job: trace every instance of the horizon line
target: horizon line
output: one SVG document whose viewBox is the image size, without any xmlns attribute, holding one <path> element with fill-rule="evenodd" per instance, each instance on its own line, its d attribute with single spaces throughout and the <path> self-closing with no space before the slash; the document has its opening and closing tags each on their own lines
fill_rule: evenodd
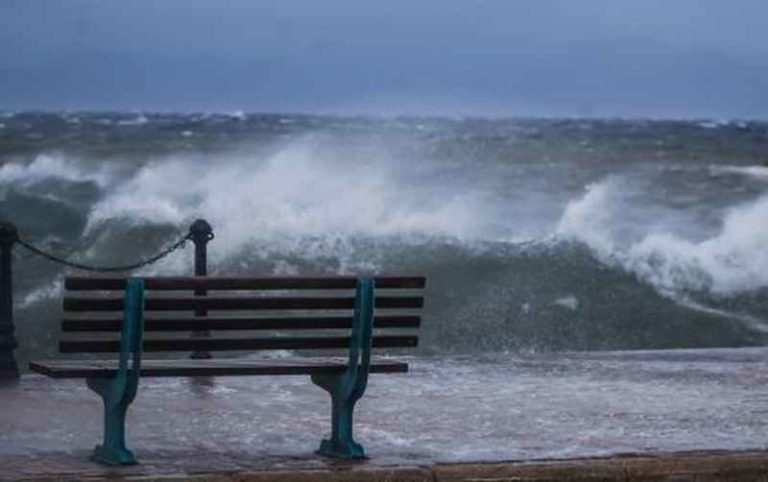
<svg viewBox="0 0 768 482">
<path fill-rule="evenodd" d="M 231 110 L 221 109 L 204 110 L 200 109 L 116 109 L 112 108 L 94 109 L 89 108 L 79 109 L 55 108 L 25 108 L 21 109 L 0 107 L 0 116 L 27 114 L 87 114 L 91 115 L 106 114 L 165 115 L 193 115 L 226 116 L 237 118 L 248 116 L 322 117 L 356 119 L 363 118 L 375 120 L 408 119 L 423 119 L 456 121 L 479 120 L 509 121 L 544 120 L 622 121 L 669 122 L 697 122 L 708 121 L 720 123 L 734 123 L 738 122 L 759 123 L 768 123 L 768 117 L 683 116 L 672 115 L 668 116 L 632 115 L 582 115 L 518 114 L 483 114 L 407 113 L 345 112 L 330 111 L 266 110 L 262 111 L 238 109 Z"/>
</svg>

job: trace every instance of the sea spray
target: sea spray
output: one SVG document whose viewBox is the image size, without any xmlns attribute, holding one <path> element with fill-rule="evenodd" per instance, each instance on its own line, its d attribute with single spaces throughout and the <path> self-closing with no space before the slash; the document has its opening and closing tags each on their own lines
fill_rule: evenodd
<svg viewBox="0 0 768 482">
<path fill-rule="evenodd" d="M 441 119 L 351 119 L 310 116 L 140 114 L 145 120 L 122 126 L 119 121 L 137 121 L 139 114 L 70 113 L 65 115 L 20 113 L 3 120 L 0 178 L 0 215 L 16 223 L 24 237 L 54 252 L 88 264 L 124 264 L 152 255 L 182 235 L 195 218 L 206 217 L 217 235 L 208 247 L 211 273 L 239 276 L 381 273 L 417 273 L 429 276 L 421 350 L 425 352 L 731 346 L 765 343 L 766 308 L 766 183 L 756 164 L 768 127 L 750 122 L 748 129 L 704 128 L 693 123 L 610 121 L 500 121 Z M 16 249 L 14 262 L 16 314 L 21 358 L 54 353 L 58 329 L 62 276 L 75 273 Z M 187 248 L 136 274 L 191 274 L 192 254 Z M 43 139 L 28 139 L 28 132 L 43 132 Z"/>
<path fill-rule="evenodd" d="M 617 223 L 615 207 L 619 204 L 620 188 L 617 180 L 611 179 L 587 187 L 583 197 L 569 203 L 557 228 L 558 234 L 584 242 L 608 263 L 618 264 L 664 292 L 704 292 L 720 296 L 746 291 L 761 290 L 768 287 L 768 225 L 768 195 L 729 209 L 725 213 L 719 232 L 702 241 L 693 241 L 666 232 L 652 232 L 645 235 L 638 241 L 622 246 L 612 238 L 612 231 Z"/>
<path fill-rule="evenodd" d="M 572 200 L 568 203 L 561 218 L 556 227 L 556 235 L 563 237 L 577 239 L 585 243 L 606 259 L 610 258 L 614 251 L 615 244 L 611 234 L 611 223 L 615 218 L 616 203 L 618 202 L 618 180 L 612 178 L 586 186 L 584 197 Z"/>
</svg>

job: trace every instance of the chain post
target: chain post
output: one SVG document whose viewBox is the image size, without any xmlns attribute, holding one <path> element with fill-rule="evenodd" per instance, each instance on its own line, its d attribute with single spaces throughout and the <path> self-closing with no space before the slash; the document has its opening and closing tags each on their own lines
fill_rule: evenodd
<svg viewBox="0 0 768 482">
<path fill-rule="evenodd" d="M 15 331 L 13 320 L 12 264 L 12 252 L 13 246 L 18 239 L 18 233 L 15 225 L 9 222 L 0 222 L 0 380 L 14 380 L 19 378 L 18 366 L 13 352 L 18 346 L 14 335 Z"/>
<path fill-rule="evenodd" d="M 207 245 L 214 237 L 213 230 L 210 224 L 204 219 L 198 219 L 190 226 L 189 233 L 189 239 L 195 244 L 195 276 L 207 276 Z M 190 358 L 195 359 L 209 359 L 213 357 L 209 351 L 201 350 L 197 350 L 192 353 Z M 193 337 L 207 337 L 211 335 L 208 331 L 193 332 Z M 207 310 L 202 309 L 195 311 L 195 317 L 203 317 L 207 315 Z M 203 289 L 199 289 L 194 291 L 195 296 L 207 296 L 207 290 Z"/>
</svg>

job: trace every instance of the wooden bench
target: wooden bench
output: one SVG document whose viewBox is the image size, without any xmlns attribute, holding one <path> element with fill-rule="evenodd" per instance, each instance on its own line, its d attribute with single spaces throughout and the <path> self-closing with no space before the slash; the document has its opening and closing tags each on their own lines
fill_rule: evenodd
<svg viewBox="0 0 768 482">
<path fill-rule="evenodd" d="M 343 458 L 365 458 L 364 448 L 353 439 L 353 412 L 356 401 L 364 394 L 369 373 L 402 373 L 408 370 L 407 363 L 389 358 L 371 358 L 371 348 L 408 348 L 417 347 L 425 277 L 397 277 L 357 278 L 350 277 L 284 278 L 161 277 L 133 278 L 73 278 L 65 280 L 63 335 L 59 345 L 60 353 L 118 353 L 117 358 L 109 360 L 69 359 L 29 362 L 31 370 L 56 378 L 86 378 L 87 386 L 102 397 L 105 409 L 104 442 L 96 447 L 92 459 L 105 464 L 122 465 L 137 463 L 133 454 L 125 445 L 125 412 L 137 393 L 139 377 L 242 376 L 269 375 L 310 375 L 313 382 L 330 393 L 332 401 L 332 437 L 321 442 L 318 454 Z M 284 358 L 231 357 L 206 360 L 189 358 L 188 352 L 223 351 L 260 352 L 265 350 L 302 350 L 301 355 Z M 144 359 L 143 352 L 176 352 L 173 358 Z M 335 350 L 340 357 L 328 356 L 327 350 Z M 200 337 L 200 331 L 207 331 L 208 336 Z"/>
</svg>

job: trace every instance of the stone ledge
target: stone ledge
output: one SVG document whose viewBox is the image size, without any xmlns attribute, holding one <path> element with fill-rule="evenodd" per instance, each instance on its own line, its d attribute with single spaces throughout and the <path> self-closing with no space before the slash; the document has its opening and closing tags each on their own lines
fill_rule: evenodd
<svg viewBox="0 0 768 482">
<path fill-rule="evenodd" d="M 359 482 L 433 482 L 434 478 L 430 468 L 408 467 L 394 467 L 392 468 L 358 469 L 302 470 L 244 472 L 225 474 L 176 475 L 155 477 L 151 476 L 129 477 L 121 480 L 136 482 L 259 482 Z M 88 482 L 104 479 L 80 479 Z"/>
<path fill-rule="evenodd" d="M 437 482 L 471 481 L 476 482 L 526 481 L 537 482 L 561 481 L 576 482 L 594 482 L 623 481 L 654 482 L 658 481 L 691 482 L 725 481 L 732 482 L 768 481 L 768 452 L 700 452 L 661 454 L 646 456 L 618 456 L 607 458 L 478 464 L 437 465 L 431 468 Z"/>
<path fill-rule="evenodd" d="M 633 482 L 768 482 L 768 452 L 688 452 L 647 455 L 626 455 L 603 458 L 475 463 L 437 464 L 429 466 L 365 467 L 338 467 L 315 469 L 228 471 L 217 473 L 185 474 L 108 474 L 85 470 L 79 473 L 51 473 L 47 475 L 18 473 L 18 477 L 9 480 L 34 480 L 38 481 L 71 480 L 95 481 L 100 480 L 146 482 L 273 482 L 461 482 Z M 13 476 L 6 471 L 5 476 Z"/>
</svg>

